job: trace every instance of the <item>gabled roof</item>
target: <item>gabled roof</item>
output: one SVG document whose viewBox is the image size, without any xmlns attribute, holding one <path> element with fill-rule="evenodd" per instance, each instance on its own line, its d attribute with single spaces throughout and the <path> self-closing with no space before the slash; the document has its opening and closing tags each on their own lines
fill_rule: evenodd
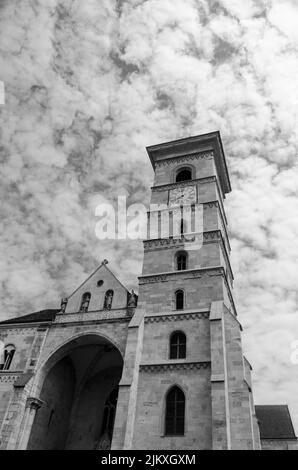
<svg viewBox="0 0 298 470">
<path fill-rule="evenodd" d="M 287 405 L 256 405 L 255 408 L 257 418 L 259 423 L 260 435 L 261 439 L 296 439 L 295 433 L 291 418 L 288 407 Z"/>
<path fill-rule="evenodd" d="M 107 260 L 103 260 L 99 266 L 79 285 L 71 294 L 68 298 L 69 299 L 91 278 L 93 277 L 95 273 L 96 273 L 102 268 L 107 270 L 115 279 L 123 288 L 124 290 L 128 292 L 128 290 L 109 268 L 107 266 L 108 263 Z"/>
<path fill-rule="evenodd" d="M 49 321 L 53 321 L 55 317 L 56 313 L 57 313 L 61 310 L 59 309 L 45 309 L 47 310 L 42 310 L 37 312 L 31 313 L 26 315 L 13 318 L 0 322 L 0 325 L 10 324 L 25 323 L 40 322 Z"/>
<path fill-rule="evenodd" d="M 24 323 L 31 323 L 50 322 L 54 320 L 57 313 L 61 311 L 61 309 L 46 309 L 40 311 L 17 317 L 6 320 L 0 322 L 0 325 L 4 325 Z M 69 297 L 69 298 L 73 296 L 96 272 L 102 268 L 108 271 L 116 280 L 123 288 L 124 290 L 128 292 L 126 288 L 119 280 L 114 274 L 107 266 L 107 260 L 103 260 L 103 261 L 83 283 L 77 288 L 75 290 Z"/>
</svg>

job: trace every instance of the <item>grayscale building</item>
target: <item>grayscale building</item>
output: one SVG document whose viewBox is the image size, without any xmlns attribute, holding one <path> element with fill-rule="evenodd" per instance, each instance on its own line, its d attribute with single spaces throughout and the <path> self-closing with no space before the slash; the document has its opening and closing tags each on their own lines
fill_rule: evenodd
<svg viewBox="0 0 298 470">
<path fill-rule="evenodd" d="M 146 148 L 155 173 L 151 197 L 151 204 L 163 205 L 166 209 L 156 211 L 157 220 L 162 221 L 163 211 L 168 214 L 170 231 L 167 236 L 161 236 L 160 226 L 154 238 L 150 231 L 144 243 L 144 259 L 138 294 L 128 291 L 113 274 L 106 260 L 66 299 L 62 300 L 60 309 L 46 310 L 0 322 L 0 339 L 6 344 L 0 372 L 0 417 L 1 449 L 229 449 L 294 448 L 297 442 L 287 407 L 254 406 L 250 364 L 243 354 L 241 342 L 241 328 L 233 298 L 233 274 L 230 262 L 230 247 L 224 203 L 225 195 L 232 191 L 221 139 L 218 131 Z M 203 216 L 203 230 L 199 234 L 192 227 L 197 213 Z M 179 236 L 175 236 L 175 221 L 179 221 Z M 194 249 L 194 243 L 200 243 L 200 249 Z"/>
</svg>

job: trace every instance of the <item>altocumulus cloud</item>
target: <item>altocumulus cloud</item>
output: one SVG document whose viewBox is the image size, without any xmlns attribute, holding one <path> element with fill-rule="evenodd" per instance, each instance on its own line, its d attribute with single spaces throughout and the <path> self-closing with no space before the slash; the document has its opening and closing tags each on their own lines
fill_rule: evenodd
<svg viewBox="0 0 298 470">
<path fill-rule="evenodd" d="M 103 257 L 108 258 L 112 267 L 128 287 L 134 287 L 141 268 L 142 246 L 139 242 L 97 241 L 94 232 L 94 207 L 103 196 L 113 202 L 120 188 L 128 193 L 130 202 L 148 202 L 153 173 L 143 147 L 156 143 L 220 129 L 226 150 L 233 189 L 227 200 L 238 313 L 244 327 L 244 349 L 254 367 L 255 399 L 261 403 L 288 402 L 298 421 L 297 384 L 297 367 L 290 362 L 291 342 L 298 338 L 297 266 L 298 262 L 298 179 L 297 156 L 298 134 L 297 118 L 298 102 L 298 6 L 296 0 L 208 0 L 117 0 L 43 0 L 29 1 L 3 0 L 0 7 L 1 80 L 5 82 L 6 102 L 1 108 L 1 274 L 1 319 L 59 305 L 59 297 L 67 294 L 89 274 Z"/>
</svg>

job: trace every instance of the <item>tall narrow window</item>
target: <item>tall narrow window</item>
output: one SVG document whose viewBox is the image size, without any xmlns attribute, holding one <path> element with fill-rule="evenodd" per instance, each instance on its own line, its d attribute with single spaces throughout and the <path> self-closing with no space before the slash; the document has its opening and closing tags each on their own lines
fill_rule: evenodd
<svg viewBox="0 0 298 470">
<path fill-rule="evenodd" d="M 91 297 L 91 294 L 89 292 L 85 292 L 82 297 L 80 309 L 81 312 L 87 312 L 88 310 Z"/>
<path fill-rule="evenodd" d="M 187 228 L 186 223 L 184 219 L 181 219 L 180 226 L 180 234 L 182 235 L 186 233 L 187 232 Z"/>
<path fill-rule="evenodd" d="M 178 182 L 190 180 L 192 179 L 192 174 L 191 169 L 187 168 L 182 168 L 177 172 L 176 177 L 176 182 Z"/>
<path fill-rule="evenodd" d="M 176 387 L 171 388 L 167 395 L 166 399 L 165 422 L 165 435 L 184 435 L 185 417 L 185 396 L 183 392 L 179 387 L 175 386 Z"/>
<path fill-rule="evenodd" d="M 11 345 L 7 345 L 4 349 L 3 356 L 0 366 L 0 370 L 9 370 L 12 362 L 13 357 L 15 353 L 15 346 Z"/>
<path fill-rule="evenodd" d="M 185 252 L 178 252 L 176 256 L 176 269 L 179 270 L 183 270 L 187 269 L 187 256 Z"/>
<path fill-rule="evenodd" d="M 114 292 L 113 290 L 108 290 L 105 294 L 104 305 L 104 309 L 110 310 L 112 306 L 112 304 Z"/>
<path fill-rule="evenodd" d="M 175 294 L 176 308 L 176 310 L 180 310 L 184 308 L 184 294 L 183 290 L 177 290 Z"/>
<path fill-rule="evenodd" d="M 98 442 L 97 449 L 106 450 L 110 449 L 113 435 L 114 422 L 115 418 L 116 410 L 118 395 L 118 386 L 110 394 L 105 403 L 102 422 L 100 438 Z"/>
<path fill-rule="evenodd" d="M 181 359 L 186 358 L 186 337 L 184 333 L 179 331 L 173 333 L 170 338 L 170 359 Z"/>
</svg>

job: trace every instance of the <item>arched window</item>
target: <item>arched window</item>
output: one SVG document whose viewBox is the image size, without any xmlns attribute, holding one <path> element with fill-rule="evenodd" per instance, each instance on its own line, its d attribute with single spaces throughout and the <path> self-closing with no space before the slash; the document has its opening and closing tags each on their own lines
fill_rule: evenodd
<svg viewBox="0 0 298 470">
<path fill-rule="evenodd" d="M 179 270 L 183 270 L 187 269 L 187 254 L 184 252 L 178 252 L 176 255 L 176 269 Z"/>
<path fill-rule="evenodd" d="M 11 345 L 6 345 L 3 352 L 3 357 L 0 365 L 0 369 L 3 370 L 7 370 L 10 368 L 12 361 L 14 355 L 16 350 L 15 346 Z"/>
<path fill-rule="evenodd" d="M 192 179 L 192 172 L 190 168 L 180 168 L 176 174 L 176 182 L 178 182 L 190 180 Z"/>
<path fill-rule="evenodd" d="M 180 331 L 177 331 L 172 334 L 170 338 L 170 359 L 182 359 L 186 358 L 186 337 L 184 333 Z"/>
<path fill-rule="evenodd" d="M 114 292 L 113 290 L 109 290 L 105 292 L 104 307 L 102 308 L 109 310 L 111 309 L 112 305 L 113 298 Z"/>
<path fill-rule="evenodd" d="M 87 312 L 88 310 L 91 297 L 91 296 L 90 292 L 85 292 L 82 296 L 82 298 L 80 307 L 80 311 L 83 312 Z"/>
<path fill-rule="evenodd" d="M 185 417 L 185 396 L 183 392 L 179 387 L 176 386 L 170 389 L 166 397 L 165 423 L 165 435 L 184 435 Z"/>
<path fill-rule="evenodd" d="M 177 290 L 175 294 L 176 311 L 184 308 L 184 294 L 183 290 Z"/>
<path fill-rule="evenodd" d="M 105 450 L 110 449 L 113 433 L 114 424 L 117 404 L 118 394 L 118 386 L 110 394 L 106 400 L 104 408 L 102 424 L 101 429 L 101 434 L 98 445 L 97 449 L 101 449 Z"/>
</svg>

